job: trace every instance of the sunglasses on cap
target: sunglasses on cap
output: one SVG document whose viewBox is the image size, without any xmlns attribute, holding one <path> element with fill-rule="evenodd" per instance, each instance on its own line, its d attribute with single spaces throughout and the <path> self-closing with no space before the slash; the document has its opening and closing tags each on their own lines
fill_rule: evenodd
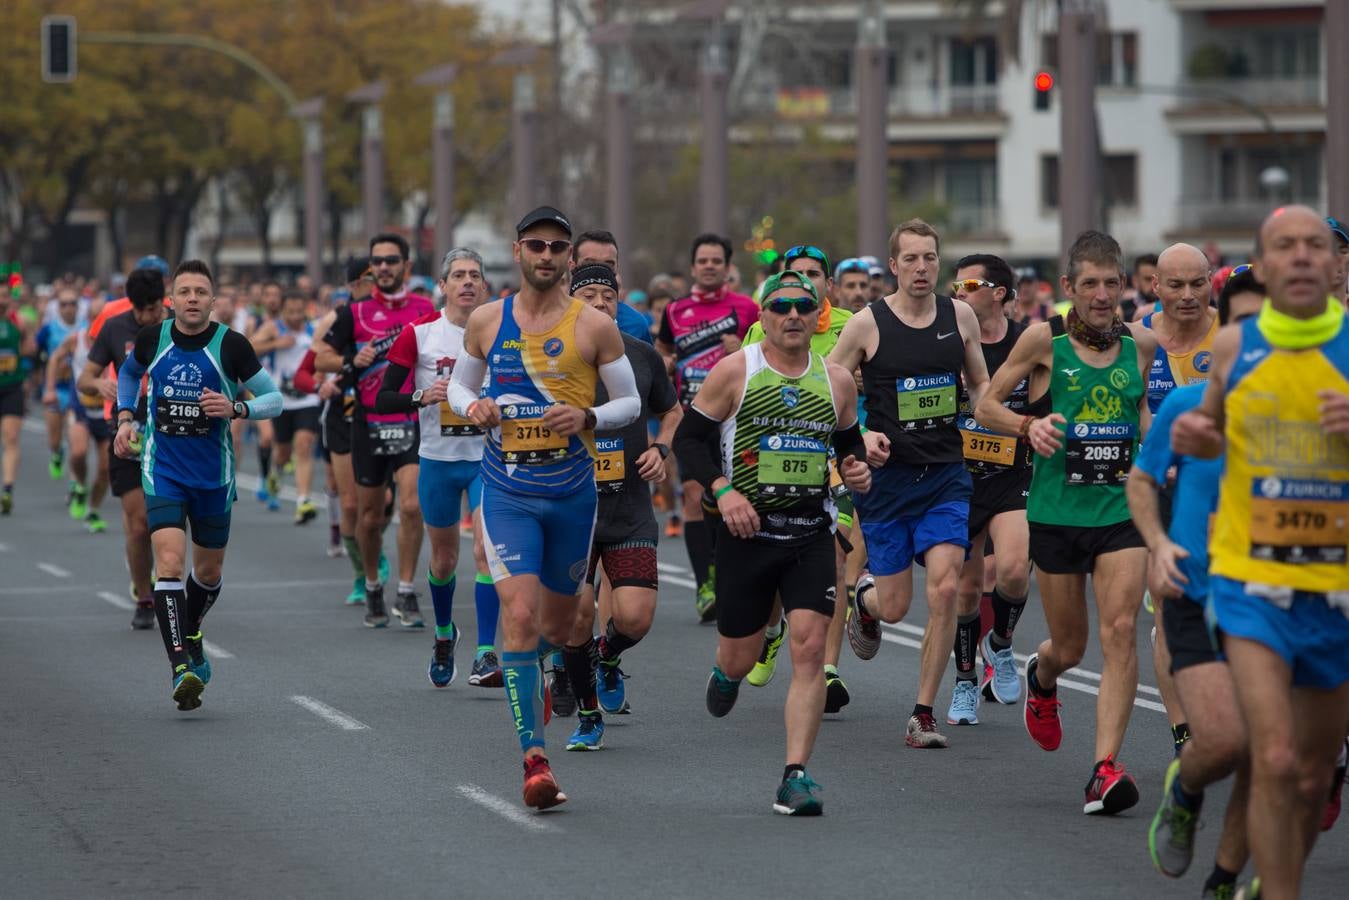
<svg viewBox="0 0 1349 900">
<path fill-rule="evenodd" d="M 1244 263 L 1234 267 L 1230 271 L 1225 282 L 1230 280 L 1234 277 L 1252 270 L 1252 265 L 1248 263 Z"/>
<path fill-rule="evenodd" d="M 390 255 L 388 256 L 374 256 L 370 257 L 369 261 L 371 268 L 376 268 L 382 265 L 386 265 L 390 267 L 394 267 L 402 264 L 405 261 L 401 255 Z"/>
<path fill-rule="evenodd" d="M 1349 229 L 1335 217 L 1326 217 L 1325 221 L 1327 225 L 1334 233 L 1339 241 L 1343 243 L 1349 244 Z"/>
<path fill-rule="evenodd" d="M 964 279 L 951 282 L 951 288 L 953 293 L 958 293 L 963 290 L 967 294 L 972 293 L 982 287 L 986 287 L 991 289 L 999 286 L 984 279 Z"/>
<path fill-rule="evenodd" d="M 813 245 L 794 245 L 787 250 L 784 256 L 784 265 L 789 266 L 794 260 L 805 257 L 820 262 L 825 272 L 829 272 L 829 264 L 827 256 L 821 249 Z"/>
<path fill-rule="evenodd" d="M 855 272 L 870 276 L 870 268 L 868 264 L 859 258 L 849 258 L 840 262 L 835 272 L 835 277 L 840 277 L 844 274 L 851 272 Z"/>
<path fill-rule="evenodd" d="M 801 317 L 806 317 L 818 312 L 819 305 L 815 299 L 808 297 L 802 298 L 783 298 L 771 300 L 765 304 L 763 308 L 777 315 L 787 316 L 795 309 Z"/>
<path fill-rule="evenodd" d="M 520 245 L 535 254 L 541 254 L 547 250 L 554 256 L 564 255 L 573 245 L 570 240 L 556 239 L 551 241 L 537 238 L 526 238 L 519 240 Z"/>
</svg>

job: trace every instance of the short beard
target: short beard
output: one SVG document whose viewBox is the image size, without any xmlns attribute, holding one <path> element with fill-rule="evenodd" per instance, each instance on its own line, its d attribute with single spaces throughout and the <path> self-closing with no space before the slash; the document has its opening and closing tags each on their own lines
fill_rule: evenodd
<svg viewBox="0 0 1349 900">
<path fill-rule="evenodd" d="M 387 295 L 396 294 L 403 286 L 404 280 L 401 275 L 396 277 L 395 282 L 391 287 L 386 289 L 377 279 L 375 286 L 379 289 L 381 293 Z"/>
<path fill-rule="evenodd" d="M 530 267 L 523 267 L 522 273 L 525 280 L 533 289 L 541 293 L 549 290 L 559 283 L 566 273 L 564 267 L 558 266 L 551 278 L 542 278 L 536 275 L 534 268 Z"/>
</svg>

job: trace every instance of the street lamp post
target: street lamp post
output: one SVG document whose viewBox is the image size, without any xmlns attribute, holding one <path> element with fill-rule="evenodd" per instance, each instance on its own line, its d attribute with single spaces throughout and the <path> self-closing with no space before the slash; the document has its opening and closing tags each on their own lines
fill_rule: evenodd
<svg viewBox="0 0 1349 900">
<path fill-rule="evenodd" d="M 415 80 L 418 85 L 442 88 L 433 97 L 433 202 L 436 214 L 435 233 L 435 268 L 453 246 L 455 218 L 453 172 L 454 137 L 454 99 L 449 89 L 457 74 L 457 65 L 447 64 L 424 73 Z"/>
<path fill-rule="evenodd" d="M 1329 0 L 1325 5 L 1325 62 L 1327 93 L 1326 103 L 1327 119 L 1326 143 L 1324 155 L 1328 184 L 1328 206 L 1331 214 L 1338 217 L 1349 217 L 1349 171 L 1343 163 L 1349 158 L 1349 55 L 1343 51 L 1349 36 L 1349 0 Z"/>
<path fill-rule="evenodd" d="M 303 150 L 304 234 L 306 273 L 317 285 L 324 281 L 321 255 L 324 194 L 323 175 L 323 135 L 320 115 L 322 104 L 322 98 L 315 98 L 293 108 L 292 113 L 302 124 Z"/>
<path fill-rule="evenodd" d="M 862 254 L 884 259 L 889 257 L 887 227 L 887 185 L 888 151 L 887 118 L 888 103 L 886 97 L 888 52 L 885 39 L 885 21 L 883 3 L 878 0 L 870 0 L 865 4 L 859 23 L 855 57 L 857 116 L 856 180 L 858 189 L 857 209 L 858 217 L 857 247 Z"/>
<path fill-rule="evenodd" d="M 627 44 L 619 44 L 611 50 L 607 102 L 606 180 L 605 216 L 607 225 L 624 251 L 620 256 L 620 275 L 630 284 L 634 230 L 632 102 L 633 67 Z"/>
<path fill-rule="evenodd" d="M 536 84 L 532 73 L 524 71 L 516 73 L 513 86 L 512 149 L 512 217 L 521 216 L 538 205 L 538 178 L 535 148 L 537 136 L 537 121 Z"/>
<path fill-rule="evenodd" d="M 702 119 L 700 191 L 700 219 L 702 230 L 723 235 L 727 233 L 729 221 L 729 165 L 726 49 L 723 42 L 720 16 L 712 22 L 703 52 L 699 74 L 699 90 Z"/>
<path fill-rule="evenodd" d="M 384 222 L 384 181 L 382 113 L 380 106 L 388 88 L 382 80 L 362 86 L 348 95 L 348 101 L 365 104 L 362 113 L 362 176 L 363 222 L 368 237 L 378 232 Z"/>
<path fill-rule="evenodd" d="M 1096 16 L 1089 3 L 1065 3 L 1059 19 L 1060 105 L 1060 156 L 1058 192 L 1062 262 L 1066 268 L 1068 250 L 1079 233 L 1102 225 L 1105 199 L 1100 188 L 1099 171 L 1099 152 L 1095 108 L 1096 50 Z"/>
</svg>

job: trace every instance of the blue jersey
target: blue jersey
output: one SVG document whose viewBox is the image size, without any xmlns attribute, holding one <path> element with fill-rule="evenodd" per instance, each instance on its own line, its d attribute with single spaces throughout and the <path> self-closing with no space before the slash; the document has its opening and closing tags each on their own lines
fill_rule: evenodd
<svg viewBox="0 0 1349 900">
<path fill-rule="evenodd" d="M 67 336 L 83 324 L 78 321 L 73 324 L 67 325 L 61 319 L 56 318 L 42 325 L 36 336 L 36 341 L 39 353 L 42 358 L 49 358 L 61 344 Z M 63 387 L 69 387 L 74 378 L 59 383 Z"/>
<path fill-rule="evenodd" d="M 1168 470 L 1176 466 L 1176 479 L 1173 506 L 1174 512 L 1168 533 L 1171 540 L 1190 554 L 1178 566 L 1189 583 L 1183 586 L 1184 596 L 1202 604 L 1208 597 L 1209 543 L 1210 523 L 1217 506 L 1223 463 L 1221 458 L 1209 460 L 1175 454 L 1171 446 L 1172 425 L 1178 416 L 1200 405 L 1206 386 L 1202 383 L 1173 388 L 1166 396 L 1155 415 L 1150 429 L 1140 449 L 1135 465 L 1161 485 L 1165 484 Z"/>
<path fill-rule="evenodd" d="M 649 344 L 654 343 L 650 328 L 651 322 L 649 318 L 639 311 L 627 304 L 620 301 L 617 305 L 616 324 L 620 331 Z"/>
</svg>

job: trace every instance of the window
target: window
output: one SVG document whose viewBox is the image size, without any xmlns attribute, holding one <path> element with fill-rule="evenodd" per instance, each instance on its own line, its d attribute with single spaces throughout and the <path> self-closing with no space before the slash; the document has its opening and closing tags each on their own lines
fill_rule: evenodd
<svg viewBox="0 0 1349 900">
<path fill-rule="evenodd" d="M 1102 86 L 1131 87 L 1137 85 L 1138 55 L 1138 41 L 1136 32 L 1113 32 L 1097 34 L 1097 85 Z M 1051 69 L 1059 69 L 1058 34 L 1045 34 L 1042 40 L 1042 56 L 1044 66 Z"/>
<path fill-rule="evenodd" d="M 1106 154 L 1102 161 L 1101 185 L 1104 190 L 1108 209 L 1137 207 L 1137 155 L 1131 154 Z M 1058 209 L 1059 157 L 1051 155 L 1041 156 L 1041 206 L 1047 209 Z"/>
</svg>

